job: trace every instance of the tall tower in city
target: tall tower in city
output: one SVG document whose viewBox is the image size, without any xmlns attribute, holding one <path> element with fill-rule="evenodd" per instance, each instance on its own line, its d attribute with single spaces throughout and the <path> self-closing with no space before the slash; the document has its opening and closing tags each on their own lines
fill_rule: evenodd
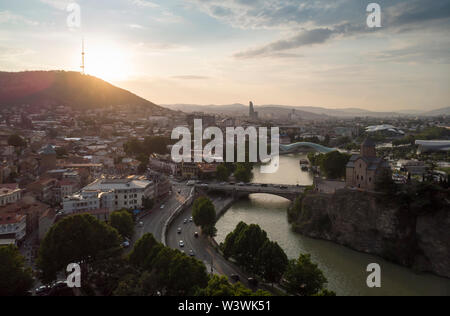
<svg viewBox="0 0 450 316">
<path fill-rule="evenodd" d="M 250 101 L 249 106 L 249 115 L 250 119 L 258 119 L 258 111 L 257 113 L 254 109 L 254 105 L 252 101 Z"/>
<path fill-rule="evenodd" d="M 80 69 L 81 67 L 81 71 L 84 76 L 85 72 L 85 52 L 84 41 L 84 37 L 82 40 L 82 54 L 81 52 L 82 59 L 82 63 Z"/>
</svg>

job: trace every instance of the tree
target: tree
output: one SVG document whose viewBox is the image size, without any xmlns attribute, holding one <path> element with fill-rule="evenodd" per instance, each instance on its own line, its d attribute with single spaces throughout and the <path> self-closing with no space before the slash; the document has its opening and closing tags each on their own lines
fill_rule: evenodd
<svg viewBox="0 0 450 316">
<path fill-rule="evenodd" d="M 345 176 L 346 166 L 350 158 L 350 156 L 346 154 L 341 153 L 337 151 L 333 151 L 324 155 L 320 160 L 320 167 L 327 177 L 332 179 L 336 179 L 341 178 Z"/>
<path fill-rule="evenodd" d="M 268 240 L 266 231 L 262 230 L 260 226 L 255 224 L 251 224 L 242 230 L 236 237 L 234 242 L 233 253 L 232 257 L 237 260 L 238 264 L 242 266 L 249 271 L 260 271 L 259 267 L 258 254 L 259 250 L 264 244 Z"/>
<path fill-rule="evenodd" d="M 214 205 L 211 200 L 207 198 L 201 197 L 194 202 L 193 211 L 193 217 L 194 223 L 202 228 L 203 233 L 209 236 L 214 236 L 214 228 L 216 221 L 216 213 Z"/>
<path fill-rule="evenodd" d="M 224 242 L 222 246 L 223 256 L 227 259 L 232 256 L 235 252 L 235 242 L 237 237 L 242 231 L 248 227 L 249 226 L 245 223 L 241 221 L 236 227 L 234 231 L 230 232 L 226 237 Z"/>
<path fill-rule="evenodd" d="M 126 238 L 130 238 L 133 236 L 134 232 L 134 221 L 132 215 L 126 210 L 122 210 L 120 211 L 116 211 L 111 214 L 110 219 L 110 225 L 117 230 L 122 237 Z"/>
<path fill-rule="evenodd" d="M 252 165 L 247 163 L 237 163 L 235 173 L 234 171 L 234 175 L 237 181 L 246 183 L 250 182 L 253 176 L 252 171 Z"/>
<path fill-rule="evenodd" d="M 258 256 L 259 264 L 259 272 L 262 277 L 266 280 L 272 283 L 279 282 L 287 268 L 289 261 L 287 256 L 283 250 L 278 244 L 278 243 L 267 240 L 259 250 Z"/>
<path fill-rule="evenodd" d="M 120 242 L 120 238 L 117 230 L 106 224 L 99 221 L 94 217 L 90 215 L 75 215 L 62 220 L 52 227 L 45 237 L 39 250 L 38 266 L 42 271 L 41 279 L 45 284 L 55 280 L 58 272 L 66 268 L 69 263 L 89 263 L 111 251 L 119 248 Z"/>
<path fill-rule="evenodd" d="M 229 170 L 224 164 L 221 164 L 217 167 L 216 176 L 219 181 L 228 181 L 229 177 L 231 174 Z"/>
<path fill-rule="evenodd" d="M 129 260 L 131 264 L 137 267 L 142 268 L 148 268 L 151 263 L 156 256 L 155 250 L 161 250 L 157 248 L 159 244 L 152 234 L 146 234 L 140 238 L 136 243 L 132 251 L 129 256 Z"/>
<path fill-rule="evenodd" d="M 289 293 L 294 295 L 309 296 L 315 295 L 323 289 L 327 281 L 322 271 L 319 269 L 317 264 L 312 263 L 310 254 L 301 254 L 297 260 L 291 260 L 288 266 L 284 277 L 287 281 L 287 289 Z"/>
<path fill-rule="evenodd" d="M 213 275 L 215 276 L 211 277 L 206 288 L 197 291 L 196 296 L 224 297 L 257 296 L 270 296 L 271 294 L 265 291 L 260 291 L 254 292 L 247 288 L 239 282 L 231 284 L 225 276 Z"/>
<path fill-rule="evenodd" d="M 25 268 L 24 259 L 20 254 L 18 250 L 15 246 L 5 246 L 0 248 L 0 296 L 25 296 L 33 284 L 33 281 L 31 269 Z"/>
<path fill-rule="evenodd" d="M 9 135 L 8 141 L 8 145 L 16 147 L 26 147 L 26 142 L 20 135 L 14 134 L 10 136 Z"/>
</svg>

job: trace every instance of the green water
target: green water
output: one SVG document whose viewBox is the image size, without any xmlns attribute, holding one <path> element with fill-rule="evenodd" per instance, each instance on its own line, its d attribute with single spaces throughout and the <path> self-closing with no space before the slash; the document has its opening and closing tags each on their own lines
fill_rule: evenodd
<svg viewBox="0 0 450 316">
<path fill-rule="evenodd" d="M 335 291 L 338 295 L 450 295 L 450 279 L 442 278 L 427 274 L 417 274 L 406 268 L 386 261 L 378 257 L 357 252 L 330 242 L 311 239 L 292 232 L 286 216 L 286 210 L 290 202 L 280 197 L 263 194 L 255 194 L 246 199 L 239 201 L 230 208 L 217 224 L 218 234 L 216 238 L 218 242 L 222 242 L 228 233 L 232 231 L 240 221 L 258 224 L 266 231 L 271 239 L 277 241 L 290 258 L 298 257 L 299 253 L 311 253 L 313 261 L 319 264 L 329 282 L 328 288 Z M 308 185 L 312 183 L 312 176 L 307 172 L 301 172 L 299 165 L 299 160 L 304 157 L 300 155 L 289 155 L 280 157 L 280 168 L 276 174 L 260 174 L 256 167 L 254 182 L 263 183 L 296 184 Z M 365 270 L 370 263 L 378 263 L 381 267 L 382 288 L 376 289 L 367 288 L 366 279 L 369 273 Z"/>
</svg>

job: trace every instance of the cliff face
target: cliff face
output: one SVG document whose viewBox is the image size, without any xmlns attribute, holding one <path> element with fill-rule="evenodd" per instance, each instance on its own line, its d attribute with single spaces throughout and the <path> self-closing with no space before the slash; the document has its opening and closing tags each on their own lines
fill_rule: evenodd
<svg viewBox="0 0 450 316">
<path fill-rule="evenodd" d="M 437 210 L 431 213 L 416 215 L 396 201 L 386 201 L 382 195 L 371 193 L 347 190 L 340 190 L 335 194 L 329 195 L 310 193 L 304 196 L 299 213 L 293 225 L 296 232 L 315 238 L 329 240 L 362 252 L 378 255 L 386 259 L 405 266 L 411 267 L 419 271 L 426 271 L 450 278 L 450 211 L 446 208 Z"/>
</svg>

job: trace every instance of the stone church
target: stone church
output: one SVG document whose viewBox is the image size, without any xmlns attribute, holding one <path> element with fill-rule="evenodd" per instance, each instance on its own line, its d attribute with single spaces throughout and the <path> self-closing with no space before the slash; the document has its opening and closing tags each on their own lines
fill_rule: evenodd
<svg viewBox="0 0 450 316">
<path fill-rule="evenodd" d="M 375 186 L 376 180 L 385 169 L 390 170 L 389 164 L 383 159 L 376 156 L 375 143 L 368 137 L 361 146 L 361 151 L 360 155 L 353 155 L 348 163 L 346 167 L 346 186 L 366 190 L 375 190 Z"/>
</svg>

